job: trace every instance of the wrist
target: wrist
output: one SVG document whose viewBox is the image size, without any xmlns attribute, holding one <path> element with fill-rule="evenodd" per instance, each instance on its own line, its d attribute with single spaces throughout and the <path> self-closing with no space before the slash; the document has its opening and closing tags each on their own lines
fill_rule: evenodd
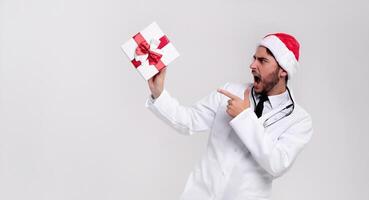
<svg viewBox="0 0 369 200">
<path fill-rule="evenodd" d="M 162 91 L 161 89 L 161 91 L 153 92 L 151 95 L 153 99 L 156 99 L 161 95 Z"/>
</svg>

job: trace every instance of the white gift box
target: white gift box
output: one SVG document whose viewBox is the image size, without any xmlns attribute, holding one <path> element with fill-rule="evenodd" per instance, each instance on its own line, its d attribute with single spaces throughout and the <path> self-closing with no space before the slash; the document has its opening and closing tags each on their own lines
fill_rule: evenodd
<svg viewBox="0 0 369 200">
<path fill-rule="evenodd" d="M 131 62 L 146 81 L 159 72 L 163 68 L 167 66 L 179 56 L 178 52 L 173 45 L 159 27 L 156 22 L 154 22 L 140 32 L 138 33 L 121 46 L 121 47 Z"/>
</svg>

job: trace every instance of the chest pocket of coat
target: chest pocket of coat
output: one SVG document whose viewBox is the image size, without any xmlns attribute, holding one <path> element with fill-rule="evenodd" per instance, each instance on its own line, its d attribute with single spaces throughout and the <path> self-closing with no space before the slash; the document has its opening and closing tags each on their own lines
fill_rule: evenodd
<svg viewBox="0 0 369 200">
<path fill-rule="evenodd" d="M 227 103 L 224 103 L 224 102 L 218 107 L 215 118 L 214 123 L 212 127 L 212 134 L 219 139 L 225 139 L 229 136 L 228 135 L 232 130 L 231 125 L 230 127 L 229 123 L 232 119 L 226 112 L 227 107 Z"/>
</svg>

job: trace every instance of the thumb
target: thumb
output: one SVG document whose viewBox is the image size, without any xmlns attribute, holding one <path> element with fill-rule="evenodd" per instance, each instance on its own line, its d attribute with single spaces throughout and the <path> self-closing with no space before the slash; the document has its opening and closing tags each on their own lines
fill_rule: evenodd
<svg viewBox="0 0 369 200">
<path fill-rule="evenodd" d="M 163 68 L 159 71 L 158 76 L 162 78 L 163 79 L 164 79 L 166 72 L 166 67 Z"/>
<path fill-rule="evenodd" d="M 248 88 L 244 91 L 244 100 L 248 100 L 247 101 L 249 100 L 250 90 L 251 90 L 250 87 L 246 87 Z"/>
<path fill-rule="evenodd" d="M 165 67 L 161 69 L 160 72 L 160 73 L 165 74 L 167 69 L 166 67 Z"/>
</svg>

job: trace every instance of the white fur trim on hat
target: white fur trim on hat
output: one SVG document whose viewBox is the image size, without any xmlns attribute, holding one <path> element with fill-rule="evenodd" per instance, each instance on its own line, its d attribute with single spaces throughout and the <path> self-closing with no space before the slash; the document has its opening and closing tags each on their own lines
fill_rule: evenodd
<svg viewBox="0 0 369 200">
<path fill-rule="evenodd" d="M 288 79 L 292 78 L 296 72 L 299 66 L 299 64 L 295 57 L 295 56 L 292 51 L 290 51 L 287 47 L 277 36 L 273 35 L 269 35 L 261 40 L 259 44 L 260 45 L 265 47 L 269 49 L 273 54 L 275 58 L 279 64 L 283 69 L 287 71 L 288 75 Z"/>
</svg>

